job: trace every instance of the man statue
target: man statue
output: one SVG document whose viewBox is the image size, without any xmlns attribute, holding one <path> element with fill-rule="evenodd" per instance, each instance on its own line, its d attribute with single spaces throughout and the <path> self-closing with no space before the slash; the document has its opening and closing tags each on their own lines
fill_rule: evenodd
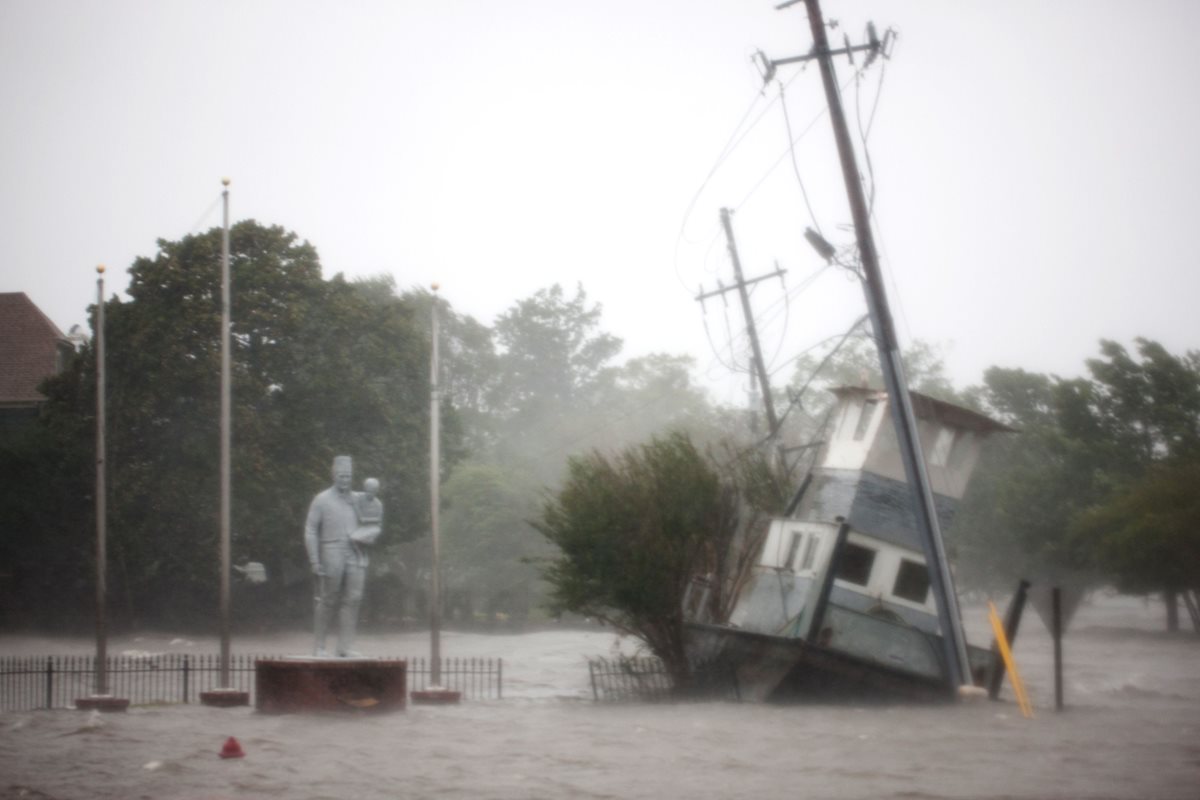
<svg viewBox="0 0 1200 800">
<path fill-rule="evenodd" d="M 326 633 L 335 608 L 339 609 L 339 627 L 336 655 L 340 657 L 358 656 L 353 649 L 358 612 L 363 594 L 368 561 L 365 542 L 356 542 L 354 536 L 361 525 L 359 508 L 360 496 L 351 490 L 352 476 L 352 459 L 348 456 L 336 456 L 333 465 L 333 485 L 315 496 L 310 506 L 305 527 L 305 546 L 317 585 L 314 656 L 327 657 Z M 374 492 L 368 489 L 370 516 L 370 523 L 378 527 L 382 522 L 382 505 L 374 496 Z"/>
</svg>

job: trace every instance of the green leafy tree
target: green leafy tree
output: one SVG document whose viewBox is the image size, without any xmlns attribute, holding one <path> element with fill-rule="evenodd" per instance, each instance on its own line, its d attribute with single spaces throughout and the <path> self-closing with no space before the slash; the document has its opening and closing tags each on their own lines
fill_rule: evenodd
<svg viewBox="0 0 1200 800">
<path fill-rule="evenodd" d="M 1153 467 L 1143 478 L 1118 493 L 1107 502 L 1082 514 L 1073 527 L 1073 533 L 1095 549 L 1096 560 L 1105 573 L 1115 577 L 1118 588 L 1130 592 L 1147 593 L 1161 591 L 1175 594 L 1200 591 L 1200 496 L 1195 489 L 1200 483 L 1200 459 L 1191 458 Z"/>
<path fill-rule="evenodd" d="M 0 446 L 0 482 L 5 488 L 0 497 L 0 570 L 0 624 L 50 630 L 78 628 L 91 623 L 94 604 L 94 553 L 95 541 L 94 484 L 95 429 L 93 414 L 63 413 L 94 401 L 94 375 L 84 373 L 85 359 L 77 357 L 55 378 L 42 386 L 49 399 L 42 409 L 38 424 Z"/>
<path fill-rule="evenodd" d="M 1178 491 L 1186 477 L 1196 474 L 1191 465 L 1200 460 L 1200 352 L 1190 351 L 1180 356 L 1173 355 L 1155 341 L 1136 339 L 1136 356 L 1114 341 L 1101 341 L 1102 358 L 1087 361 L 1093 378 L 1089 385 L 1076 386 L 1065 402 L 1061 422 L 1067 435 L 1092 447 L 1106 491 L 1086 516 L 1079 518 L 1072 541 L 1080 548 L 1094 555 L 1094 563 L 1119 584 L 1163 592 L 1166 604 L 1168 629 L 1178 628 L 1177 600 L 1181 587 L 1196 586 L 1180 576 L 1180 569 L 1196 574 L 1200 572 L 1189 537 L 1180 533 L 1190 516 L 1190 506 Z"/>
<path fill-rule="evenodd" d="M 947 538 L 964 585 L 998 591 L 1010 590 L 1019 578 L 1060 583 L 1078 580 L 1089 564 L 1085 555 L 1072 548 L 1067 532 L 1074 518 L 1101 494 L 1092 450 L 1063 435 L 1059 422 L 1059 409 L 1066 389 L 1060 379 L 1021 370 L 992 367 L 985 372 L 984 384 L 973 392 L 989 413 L 1018 432 L 991 437 L 985 444 L 982 456 Z"/>
<path fill-rule="evenodd" d="M 955 527 L 968 571 L 982 582 L 1026 577 L 1047 580 L 1112 580 L 1125 587 L 1139 586 L 1148 591 L 1155 581 L 1148 565 L 1169 565 L 1172 534 L 1150 534 L 1151 516 L 1133 522 L 1136 508 L 1149 513 L 1148 498 L 1166 498 L 1177 480 L 1174 466 L 1162 473 L 1160 466 L 1195 460 L 1200 434 L 1200 357 L 1194 352 L 1175 357 L 1157 343 L 1139 338 L 1135 355 L 1113 341 L 1101 341 L 1101 357 L 1087 361 L 1090 378 L 1067 379 L 995 368 L 988 371 L 978 395 L 987 408 L 1021 432 L 990 444 Z M 1172 568 L 1160 572 L 1156 589 L 1167 595 L 1169 623 L 1173 625 L 1173 598 L 1180 581 Z M 1136 559 L 1131 551 L 1140 542 L 1147 550 Z"/>
<path fill-rule="evenodd" d="M 526 475 L 510 469 L 478 462 L 466 462 L 457 466 L 441 489 L 444 505 L 441 520 L 444 544 L 441 559 L 447 590 L 457 596 L 464 609 L 485 611 L 490 618 L 504 614 L 520 622 L 542 598 L 538 569 L 530 561 L 547 555 L 548 545 L 530 524 L 537 508 L 538 488 Z"/>
<path fill-rule="evenodd" d="M 309 592 L 300 535 L 310 497 L 327 483 L 333 454 L 353 453 L 359 478 L 372 474 L 383 481 L 385 502 L 406 512 L 388 514 L 388 543 L 423 534 L 427 515 L 428 342 L 413 325 L 411 306 L 396 297 L 389 281 L 323 280 L 315 248 L 283 229 L 246 221 L 231 230 L 233 403 L 233 559 L 264 561 L 277 586 L 292 579 L 299 597 Z M 129 300 L 107 300 L 110 552 L 117 609 L 134 622 L 185 623 L 212 617 L 217 584 L 220 270 L 221 232 L 216 229 L 174 242 L 162 240 L 154 257 L 137 259 L 130 269 Z M 51 399 L 44 420 L 48 430 L 93 429 L 95 351 L 84 351 L 79 370 L 47 384 Z M 290 599 L 294 612 L 306 613 L 309 605 Z M 88 503 L 91 499 L 69 496 L 68 503 Z M 261 598 L 283 601 L 286 591 Z M 79 446 L 71 457 L 91 457 Z"/>
<path fill-rule="evenodd" d="M 600 389 L 605 385 L 612 359 L 621 351 L 621 340 L 599 329 L 601 307 L 588 304 L 586 294 L 580 286 L 569 299 L 560 286 L 555 285 L 517 303 L 498 318 L 492 329 L 499 354 L 497 360 L 498 375 L 490 402 L 498 426 L 497 457 L 502 463 L 524 462 L 544 480 L 554 480 L 561 474 L 562 456 L 583 444 L 579 442 L 593 420 Z"/>
<path fill-rule="evenodd" d="M 684 598 L 693 576 L 710 571 L 714 553 L 724 552 L 746 519 L 740 504 L 737 477 L 701 453 L 686 435 L 673 432 L 609 457 L 597 451 L 570 459 L 567 478 L 562 488 L 546 501 L 534 525 L 560 552 L 544 566 L 554 610 L 584 614 L 641 639 L 664 663 L 679 687 L 687 687 L 689 678 L 684 642 Z"/>
</svg>

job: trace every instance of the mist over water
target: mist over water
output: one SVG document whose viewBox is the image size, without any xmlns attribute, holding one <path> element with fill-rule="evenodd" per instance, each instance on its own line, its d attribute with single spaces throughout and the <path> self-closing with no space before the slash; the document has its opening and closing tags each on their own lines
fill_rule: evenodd
<svg viewBox="0 0 1200 800">
<path fill-rule="evenodd" d="M 451 657 L 503 657 L 505 664 L 504 699 L 449 707 L 415 707 L 390 715 L 260 715 L 249 709 L 222 710 L 190 705 L 133 708 L 125 715 L 94 716 L 76 711 L 11 712 L 0 715 L 0 798 L 40 798 L 348 798 L 698 798 L 831 797 L 960 798 L 1194 798 L 1200 795 L 1200 636 L 1162 633 L 1164 614 L 1159 602 L 1098 595 L 1079 610 L 1064 641 L 1066 712 L 1053 712 L 1052 643 L 1036 614 L 1028 610 L 1014 652 L 1035 706 L 1035 719 L 1022 719 L 1006 684 L 1004 702 L 938 707 L 769 706 L 714 702 L 661 705 L 593 705 L 585 659 L 635 647 L 602 631 L 559 630 L 507 635 L 445 633 L 442 652 Z M 215 652 L 215 641 L 151 634 L 113 639 L 109 652 Z M 9 654 L 89 653 L 89 640 L 0 636 L 0 651 Z M 424 634 L 363 636 L 363 650 L 376 655 L 427 655 Z M 234 652 L 305 652 L 307 633 L 235 638 Z M 963 608 L 972 642 L 986 643 L 986 620 L 981 607 Z M 223 761 L 216 756 L 227 736 L 237 736 L 247 756 Z"/>
</svg>

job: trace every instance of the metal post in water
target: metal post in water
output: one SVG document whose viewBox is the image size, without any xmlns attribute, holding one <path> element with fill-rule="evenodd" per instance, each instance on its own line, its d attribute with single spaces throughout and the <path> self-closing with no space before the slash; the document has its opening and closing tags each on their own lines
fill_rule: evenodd
<svg viewBox="0 0 1200 800">
<path fill-rule="evenodd" d="M 1055 711 L 1060 711 L 1064 709 L 1063 694 L 1062 653 L 1062 634 L 1061 591 L 1060 587 L 1056 586 L 1051 589 L 1052 611 L 1052 633 L 1054 648 Z"/>
</svg>

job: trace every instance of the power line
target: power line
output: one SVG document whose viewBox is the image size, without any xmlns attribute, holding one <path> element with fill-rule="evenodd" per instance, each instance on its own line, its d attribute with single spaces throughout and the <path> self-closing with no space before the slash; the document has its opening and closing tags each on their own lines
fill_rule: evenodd
<svg viewBox="0 0 1200 800">
<path fill-rule="evenodd" d="M 810 217 L 817 232 L 823 234 L 821 227 L 812 206 L 798 165 L 790 120 L 790 115 L 786 103 L 784 83 L 779 82 L 779 97 L 787 133 L 792 166 L 801 191 L 802 196 Z"/>
</svg>

